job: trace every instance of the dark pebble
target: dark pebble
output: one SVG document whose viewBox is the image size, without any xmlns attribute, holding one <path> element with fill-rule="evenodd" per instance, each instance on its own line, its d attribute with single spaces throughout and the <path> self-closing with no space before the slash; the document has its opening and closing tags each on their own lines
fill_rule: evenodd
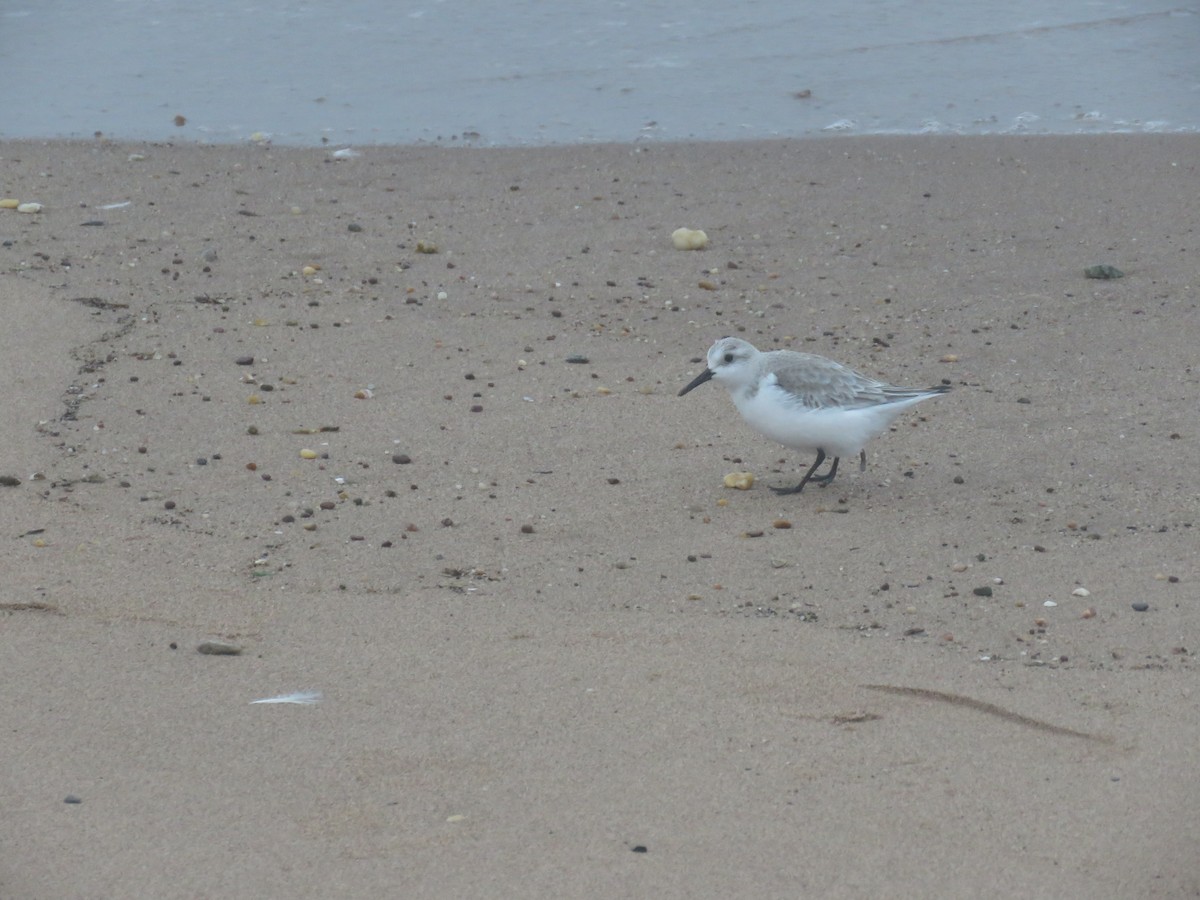
<svg viewBox="0 0 1200 900">
<path fill-rule="evenodd" d="M 169 500 L 164 503 L 164 509 L 168 510 L 172 510 L 176 508 L 176 505 L 175 501 Z"/>
<path fill-rule="evenodd" d="M 644 845 L 637 845 L 631 848 L 632 852 L 639 853 L 648 853 L 648 848 Z"/>
<path fill-rule="evenodd" d="M 523 524 L 520 529 L 521 533 L 526 534 L 530 534 L 534 533 L 534 527 L 530 524 Z"/>
<path fill-rule="evenodd" d="M 1133 610 L 1141 612 L 1147 611 L 1149 608 L 1149 604 L 1145 602 L 1133 602 L 1132 605 Z"/>
<path fill-rule="evenodd" d="M 208 460 L 204 457 L 196 458 L 196 465 L 201 466 L 205 466 L 208 464 Z"/>
<path fill-rule="evenodd" d="M 82 799 L 76 795 L 70 794 L 65 797 L 63 802 L 67 804 L 77 805 L 82 803 Z"/>
<path fill-rule="evenodd" d="M 356 233 L 361 232 L 363 229 L 361 225 L 357 223 L 350 223 L 347 227 L 348 231 Z"/>
<path fill-rule="evenodd" d="M 224 655 L 234 656 L 242 654 L 242 648 L 234 644 L 222 641 L 206 641 L 199 644 L 197 648 L 198 653 L 206 655 Z"/>
<path fill-rule="evenodd" d="M 11 487 L 20 486 L 20 479 L 15 476 L 8 475 L 0 476 L 0 486 Z"/>
<path fill-rule="evenodd" d="M 993 596 L 993 590 L 991 586 L 981 586 L 973 589 L 973 594 L 982 597 L 989 597 Z"/>
<path fill-rule="evenodd" d="M 402 454 L 393 454 L 392 461 L 396 464 L 403 465 L 410 464 L 412 461 L 410 457 L 406 454 L 400 453 Z"/>
<path fill-rule="evenodd" d="M 254 356 L 242 356 L 235 359 L 235 364 L 243 366 L 249 366 L 254 364 Z"/>
<path fill-rule="evenodd" d="M 564 360 L 569 364 L 586 364 L 590 362 L 589 357 L 578 354 L 569 356 Z"/>
</svg>

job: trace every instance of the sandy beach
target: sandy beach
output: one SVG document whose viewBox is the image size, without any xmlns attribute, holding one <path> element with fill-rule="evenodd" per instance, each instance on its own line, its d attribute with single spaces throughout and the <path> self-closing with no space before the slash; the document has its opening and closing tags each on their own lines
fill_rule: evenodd
<svg viewBox="0 0 1200 900">
<path fill-rule="evenodd" d="M 0 410 L 0 514 L 6 545 L 0 616 L 4 825 L 0 835 L 0 898 L 627 897 L 1200 897 L 1197 678 L 1200 548 L 1198 136 L 1074 137 L 872 137 L 801 141 L 503 149 L 376 147 L 346 159 L 316 148 L 0 141 L 0 196 L 42 205 L 39 213 L 0 209 L 0 347 L 7 397 Z M 719 384 L 677 397 L 719 336 L 821 354 L 898 385 L 952 385 L 870 444 L 865 473 L 847 459 L 832 486 L 776 497 L 813 462 L 750 431 Z M 676 251 L 670 233 L 682 226 L 706 230 L 705 250 Z M 320 703 L 251 703 L 298 691 L 320 692 Z M 751 490 L 725 488 L 725 474 L 753 472 Z M 1123 278 L 1086 278 L 1095 265 L 1119 268 Z M 205 641 L 229 645 L 238 655 L 199 653 Z"/>
</svg>

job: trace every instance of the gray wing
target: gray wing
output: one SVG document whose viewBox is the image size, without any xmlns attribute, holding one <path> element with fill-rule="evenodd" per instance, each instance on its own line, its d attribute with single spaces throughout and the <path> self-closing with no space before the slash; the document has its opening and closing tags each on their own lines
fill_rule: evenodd
<svg viewBox="0 0 1200 900">
<path fill-rule="evenodd" d="M 835 406 L 845 408 L 861 408 L 909 400 L 923 394 L 940 392 L 942 388 L 922 389 L 902 388 L 872 379 L 841 364 L 817 355 L 789 351 L 785 356 L 777 357 L 771 369 L 780 387 L 794 395 L 798 404 L 815 409 Z"/>
</svg>

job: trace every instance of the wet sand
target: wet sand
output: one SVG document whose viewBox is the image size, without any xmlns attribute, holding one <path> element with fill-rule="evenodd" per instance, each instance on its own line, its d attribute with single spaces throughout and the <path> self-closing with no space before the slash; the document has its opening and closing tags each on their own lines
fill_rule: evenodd
<svg viewBox="0 0 1200 900">
<path fill-rule="evenodd" d="M 0 892 L 5 898 L 444 896 L 1190 896 L 1200 892 L 1194 765 L 1197 602 L 1197 254 L 1198 138 L 1188 136 L 850 138 L 819 141 L 520 149 L 375 148 L 339 161 L 320 149 L 0 142 L 4 196 L 44 204 L 36 215 L 0 209 L 0 339 L 8 392 L 0 436 L 0 518 L 8 541 L 0 611 L 5 817 Z M 812 462 L 750 432 L 719 385 L 676 397 L 723 334 L 823 354 L 895 383 L 953 385 L 868 446 L 867 472 L 846 464 L 833 485 L 779 498 Z M 682 225 L 707 231 L 706 250 L 675 251 L 669 234 Z M 251 705 L 252 699 L 319 690 L 321 703 Z M 754 472 L 750 491 L 723 487 L 731 471 Z M 212 640 L 242 648 L 236 657 L 197 653 Z M 1120 280 L 1084 278 L 1097 263 L 1124 270 Z"/>
</svg>

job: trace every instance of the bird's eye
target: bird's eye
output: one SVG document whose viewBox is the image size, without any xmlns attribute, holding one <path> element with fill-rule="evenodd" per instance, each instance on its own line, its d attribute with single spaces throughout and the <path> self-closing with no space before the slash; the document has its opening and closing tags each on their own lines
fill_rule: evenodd
<svg viewBox="0 0 1200 900">
<path fill-rule="evenodd" d="M 731 352 L 727 352 L 724 356 L 724 362 L 728 364 L 733 362 L 734 358 L 734 354 Z"/>
</svg>

